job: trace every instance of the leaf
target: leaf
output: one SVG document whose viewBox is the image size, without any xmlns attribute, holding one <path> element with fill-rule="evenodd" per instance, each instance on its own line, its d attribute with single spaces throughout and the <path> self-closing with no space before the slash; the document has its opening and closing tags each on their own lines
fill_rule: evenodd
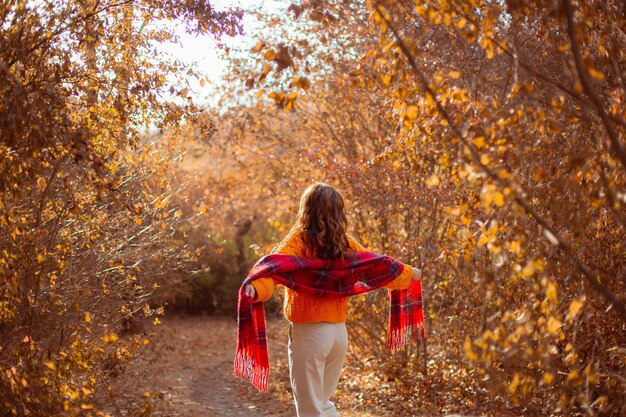
<svg viewBox="0 0 626 417">
<path fill-rule="evenodd" d="M 276 56 L 275 60 L 277 64 L 276 71 L 279 72 L 289 67 L 295 67 L 295 64 L 293 60 L 290 55 L 289 47 L 280 43 L 278 53 Z"/>
<path fill-rule="evenodd" d="M 272 61 L 276 58 L 277 54 L 272 50 L 267 50 L 263 56 L 267 61 Z"/>
<path fill-rule="evenodd" d="M 259 40 L 255 46 L 253 47 L 251 51 L 254 52 L 260 52 L 266 45 L 264 41 L 260 40 Z"/>
<path fill-rule="evenodd" d="M 545 372 L 543 375 L 543 383 L 546 385 L 550 385 L 554 382 L 555 378 L 553 373 L 549 372 Z"/>
<path fill-rule="evenodd" d="M 556 302 L 557 300 L 557 288 L 555 284 L 551 282 L 547 284 L 546 293 L 546 298 L 551 301 Z"/>
<path fill-rule="evenodd" d="M 499 192 L 495 192 L 493 195 L 493 202 L 496 206 L 501 207 L 505 204 L 503 203 L 505 203 L 503 194 Z"/>
<path fill-rule="evenodd" d="M 478 356 L 474 351 L 472 342 L 469 336 L 466 336 L 464 343 L 464 350 L 466 355 L 470 360 L 474 361 L 478 360 Z"/>
<path fill-rule="evenodd" d="M 531 276 L 535 273 L 535 269 L 531 262 L 529 263 L 522 269 L 521 274 L 523 277 L 527 277 Z"/>
<path fill-rule="evenodd" d="M 512 241 L 510 245 L 510 251 L 513 253 L 518 253 L 520 250 L 521 246 L 521 242 L 516 240 L 514 241 Z"/>
<path fill-rule="evenodd" d="M 514 394 L 517 390 L 520 384 L 520 377 L 519 373 L 515 373 L 513 378 L 507 389 L 508 389 L 509 393 Z"/>
<path fill-rule="evenodd" d="M 410 105 L 412 106 L 408 106 L 405 112 L 405 116 L 410 120 L 414 120 L 417 118 L 418 112 L 418 107 L 414 105 Z"/>
<path fill-rule="evenodd" d="M 562 322 L 553 316 L 550 316 L 547 322 L 547 329 L 548 333 L 553 334 L 558 334 L 559 330 L 562 326 Z"/>
<path fill-rule="evenodd" d="M 425 184 L 429 187 L 435 187 L 439 185 L 440 184 L 440 180 L 438 176 L 436 174 L 432 174 L 426 181 Z"/>
<path fill-rule="evenodd" d="M 592 78 L 599 80 L 604 80 L 605 78 L 605 74 L 600 71 L 592 67 L 587 69 L 589 70 L 588 71 Z"/>
<path fill-rule="evenodd" d="M 116 341 L 119 339 L 117 334 L 112 332 L 112 333 L 105 334 L 103 337 L 103 341 L 105 344 L 117 342 Z"/>
<path fill-rule="evenodd" d="M 291 84 L 293 86 L 301 88 L 306 91 L 310 89 L 310 81 L 305 77 L 296 77 L 292 79 Z"/>
<path fill-rule="evenodd" d="M 580 312 L 584 304 L 585 299 L 586 298 L 582 297 L 579 299 L 575 299 L 571 302 L 569 307 L 567 316 L 567 320 L 571 322 Z"/>
</svg>

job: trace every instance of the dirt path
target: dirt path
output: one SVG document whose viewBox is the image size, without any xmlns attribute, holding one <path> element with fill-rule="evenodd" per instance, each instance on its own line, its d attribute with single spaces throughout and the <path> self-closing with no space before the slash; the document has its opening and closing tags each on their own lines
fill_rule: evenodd
<svg viewBox="0 0 626 417">
<path fill-rule="evenodd" d="M 116 377 L 112 378 L 109 397 L 103 400 L 108 405 L 104 410 L 112 417 L 138 417 L 142 416 L 165 417 L 295 417 L 289 384 L 287 357 L 287 340 L 288 326 L 285 320 L 275 319 L 268 322 L 268 338 L 271 369 L 269 392 L 259 392 L 248 381 L 233 377 L 232 371 L 236 334 L 236 321 L 231 318 L 199 316 L 166 316 L 157 333 L 141 354 Z M 391 392 L 385 381 L 377 380 L 366 383 L 356 375 L 344 371 L 335 400 L 341 417 L 404 417 L 448 415 L 450 408 L 441 397 L 428 402 L 427 407 L 417 408 L 406 407 L 405 401 L 388 399 Z M 500 412 L 499 416 L 512 415 Z"/>
<path fill-rule="evenodd" d="M 163 320 L 162 327 L 142 354 L 118 377 L 113 380 L 111 395 L 112 403 L 106 411 L 113 416 L 134 416 L 144 403 L 149 404 L 153 416 L 218 417 L 293 417 L 294 412 L 288 387 L 286 353 L 286 323 L 279 321 L 268 323 L 268 330 L 271 335 L 285 337 L 271 337 L 269 342 L 272 371 L 272 383 L 268 392 L 260 393 L 246 381 L 232 377 L 232 362 L 234 355 L 236 324 L 235 319 L 204 317 L 169 317 Z"/>
</svg>

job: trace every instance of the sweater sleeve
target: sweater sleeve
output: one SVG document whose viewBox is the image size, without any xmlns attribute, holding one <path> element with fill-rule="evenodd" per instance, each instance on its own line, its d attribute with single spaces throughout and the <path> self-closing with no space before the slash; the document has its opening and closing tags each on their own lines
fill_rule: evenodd
<svg viewBox="0 0 626 417">
<path fill-rule="evenodd" d="M 403 264 L 403 271 L 392 281 L 383 287 L 393 290 L 399 290 L 406 289 L 410 286 L 413 275 L 413 271 L 411 266 L 407 264 Z M 368 250 L 365 248 L 350 235 L 348 235 L 348 241 L 351 249 L 356 252 L 365 251 Z"/>
<path fill-rule="evenodd" d="M 256 279 L 251 282 L 256 291 L 256 295 L 255 302 L 265 302 L 271 297 L 276 286 L 275 282 L 272 278 L 268 277 L 263 277 Z"/>
<path fill-rule="evenodd" d="M 384 287 L 393 290 L 402 290 L 407 289 L 410 285 L 412 280 L 413 274 L 412 266 L 403 263 L 403 271 L 395 279 Z"/>
<path fill-rule="evenodd" d="M 254 280 L 251 283 L 255 289 L 257 295 L 254 301 L 257 302 L 265 302 L 272 296 L 273 292 L 276 287 L 276 283 L 274 279 L 270 277 L 261 277 Z M 272 250 L 272 253 L 296 256 L 302 256 L 303 249 L 301 241 L 298 235 L 294 235 L 285 240 Z"/>
</svg>

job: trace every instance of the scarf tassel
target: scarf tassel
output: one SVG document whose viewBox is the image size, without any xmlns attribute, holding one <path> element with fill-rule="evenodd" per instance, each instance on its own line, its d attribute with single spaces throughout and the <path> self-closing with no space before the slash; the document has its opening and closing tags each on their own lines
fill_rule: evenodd
<svg viewBox="0 0 626 417">
<path fill-rule="evenodd" d="M 389 328 L 387 342 L 387 348 L 394 352 L 398 351 L 403 346 L 407 344 L 409 340 L 419 340 L 426 337 L 426 330 L 423 322 L 410 325 L 404 328 L 396 329 Z"/>
<path fill-rule="evenodd" d="M 253 386 L 262 391 L 267 391 L 268 389 L 270 368 L 258 364 L 251 355 L 242 352 L 238 352 L 235 357 L 234 362 L 234 369 L 233 376 L 249 379 Z"/>
</svg>

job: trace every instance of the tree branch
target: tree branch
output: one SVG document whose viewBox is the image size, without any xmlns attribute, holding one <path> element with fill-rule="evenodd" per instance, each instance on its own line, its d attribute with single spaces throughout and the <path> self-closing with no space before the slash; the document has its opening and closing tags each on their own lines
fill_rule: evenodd
<svg viewBox="0 0 626 417">
<path fill-rule="evenodd" d="M 624 169 L 626 169 L 626 152 L 620 143 L 618 134 L 611 122 L 608 115 L 604 109 L 600 98 L 596 92 L 583 65 L 580 48 L 576 40 L 576 26 L 574 20 L 574 10 L 570 0 L 563 0 L 563 8 L 564 6 L 567 22 L 568 34 L 570 39 L 571 49 L 573 55 L 576 68 L 580 81 L 585 91 L 589 97 L 602 121 L 609 136 L 611 147 L 616 156 L 620 161 Z"/>
<path fill-rule="evenodd" d="M 472 143 L 468 141 L 467 137 L 456 124 L 430 86 L 426 77 L 418 65 L 413 55 L 395 27 L 387 17 L 387 13 L 376 3 L 376 9 L 394 36 L 398 45 L 407 60 L 423 90 L 432 98 L 440 115 L 446 120 L 453 132 L 469 150 L 471 158 L 476 165 L 492 180 L 502 188 L 508 187 L 514 189 L 508 182 L 500 177 L 480 160 L 480 155 Z M 550 224 L 522 197 L 523 192 L 514 192 L 513 197 L 514 201 L 540 226 L 556 240 L 557 246 L 574 265 L 577 270 L 582 273 L 590 287 L 599 294 L 607 301 L 615 307 L 620 318 L 626 322 L 626 306 L 605 286 L 596 278 L 597 274 L 584 264 L 579 258 L 569 244 L 562 239 L 556 229 Z"/>
</svg>

